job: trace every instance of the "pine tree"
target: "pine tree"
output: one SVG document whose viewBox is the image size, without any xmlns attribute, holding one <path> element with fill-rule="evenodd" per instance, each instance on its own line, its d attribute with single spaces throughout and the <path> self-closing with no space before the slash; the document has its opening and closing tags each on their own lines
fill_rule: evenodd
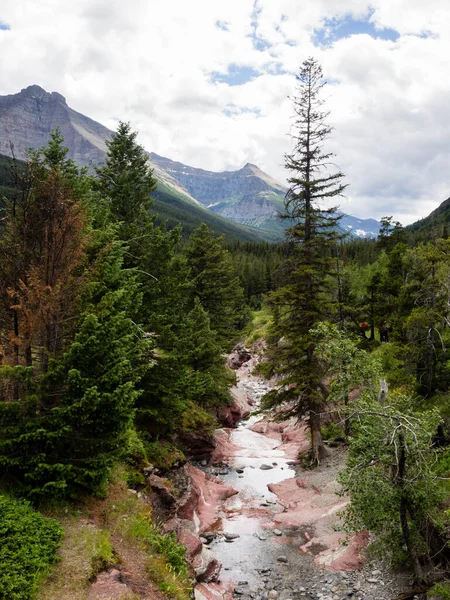
<svg viewBox="0 0 450 600">
<path fill-rule="evenodd" d="M 326 390 L 322 379 L 314 342 L 309 330 L 320 321 L 328 318 L 334 309 L 330 291 L 330 276 L 334 269 L 331 252 L 338 240 L 336 208 L 326 208 L 321 204 L 342 194 L 345 188 L 341 182 L 343 175 L 340 171 L 330 173 L 329 167 L 333 155 L 323 150 L 323 145 L 332 130 L 325 122 L 329 114 L 322 110 L 323 101 L 320 96 L 323 85 L 322 70 L 317 61 L 311 58 L 304 62 L 297 77 L 298 90 L 294 100 L 294 149 L 292 154 L 286 155 L 285 166 L 291 173 L 289 180 L 290 188 L 286 196 L 284 218 L 290 220 L 292 224 L 287 230 L 287 257 L 282 268 L 283 287 L 270 295 L 270 303 L 274 310 L 275 319 L 271 334 L 270 360 L 281 377 L 279 386 L 265 397 L 264 405 L 267 409 L 284 405 L 284 417 L 308 417 L 312 442 L 312 461 L 318 463 L 324 450 L 321 434 L 321 412 L 323 403 L 326 398 Z"/>
<path fill-rule="evenodd" d="M 209 316 L 211 329 L 217 333 L 217 340 L 223 349 L 227 349 L 235 339 L 238 331 L 244 326 L 250 316 L 245 305 L 243 291 L 233 267 L 231 257 L 228 251 L 223 248 L 220 238 L 216 239 L 204 223 L 190 236 L 188 244 L 185 249 L 185 254 L 190 268 L 193 291 L 193 296 L 199 298 L 202 306 Z"/>
<path fill-rule="evenodd" d="M 147 235 L 154 219 L 148 215 L 151 204 L 151 193 L 156 189 L 156 181 L 153 176 L 153 172 L 149 164 L 148 154 L 136 141 L 137 133 L 132 131 L 129 123 L 120 122 L 117 130 L 106 143 L 108 150 L 105 164 L 97 169 L 96 188 L 102 196 L 108 199 L 112 221 L 120 223 L 119 237 L 129 243 L 130 253 L 126 263 L 135 264 L 143 254 Z"/>
<path fill-rule="evenodd" d="M 84 251 L 89 237 L 87 207 L 89 188 L 86 178 L 78 173 L 76 166 L 67 156 L 68 149 L 63 146 L 61 134 L 57 130 L 52 133 L 48 146 L 43 151 L 32 154 L 23 175 L 18 178 L 14 196 L 7 203 L 3 220 L 3 234 L 0 240 L 0 353 L 3 357 L 3 364 L 31 366 L 36 374 L 47 370 L 49 357 L 63 350 L 66 337 L 71 333 L 77 293 L 83 283 L 83 271 Z"/>
</svg>

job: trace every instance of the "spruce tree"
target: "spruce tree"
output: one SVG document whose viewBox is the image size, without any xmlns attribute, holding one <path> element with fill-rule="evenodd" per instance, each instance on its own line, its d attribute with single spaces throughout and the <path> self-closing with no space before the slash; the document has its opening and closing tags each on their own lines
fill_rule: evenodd
<svg viewBox="0 0 450 600">
<path fill-rule="evenodd" d="M 320 97 L 324 84 L 321 67 L 314 58 L 309 58 L 303 64 L 297 77 L 298 87 L 297 93 L 293 100 L 295 117 L 293 134 L 294 146 L 293 152 L 285 156 L 285 166 L 292 173 L 289 179 L 290 187 L 285 200 L 285 213 L 281 216 L 292 224 L 286 229 L 287 256 L 282 267 L 282 287 L 269 296 L 275 315 L 271 336 L 272 341 L 269 356 L 274 369 L 280 376 L 279 385 L 265 397 L 264 405 L 267 409 L 283 406 L 283 415 L 287 417 L 294 416 L 298 419 L 308 415 L 312 444 L 312 461 L 317 464 L 324 451 L 321 434 L 321 410 L 327 394 L 322 378 L 313 337 L 309 332 L 318 322 L 330 317 L 335 307 L 330 290 L 330 277 L 333 273 L 334 267 L 331 251 L 340 238 L 335 207 L 330 208 L 323 205 L 343 193 L 345 186 L 341 182 L 343 175 L 340 171 L 331 172 L 330 165 L 333 155 L 322 148 L 331 131 L 327 123 L 328 113 L 322 110 L 324 100 Z"/>
<path fill-rule="evenodd" d="M 105 164 L 97 169 L 96 188 L 102 196 L 108 199 L 112 221 L 120 223 L 119 237 L 129 243 L 130 251 L 126 262 L 132 264 L 136 263 L 142 255 L 147 236 L 154 219 L 147 214 L 151 206 L 151 194 L 157 186 L 149 162 L 149 158 L 143 147 L 136 142 L 137 133 L 132 131 L 129 123 L 120 122 L 117 130 L 106 143 L 108 150 Z"/>
<path fill-rule="evenodd" d="M 230 253 L 222 247 L 220 238 L 215 238 L 208 229 L 207 225 L 203 224 L 193 232 L 185 249 L 185 253 L 191 273 L 193 296 L 199 299 L 210 320 L 211 329 L 217 333 L 217 341 L 223 349 L 227 349 L 236 338 L 238 330 L 242 328 L 249 318 L 249 313 L 244 300 L 243 290 L 234 269 Z"/>
</svg>

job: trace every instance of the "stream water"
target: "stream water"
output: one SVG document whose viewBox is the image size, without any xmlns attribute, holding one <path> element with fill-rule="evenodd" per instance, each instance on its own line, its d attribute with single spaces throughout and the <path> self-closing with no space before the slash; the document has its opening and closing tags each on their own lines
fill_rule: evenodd
<svg viewBox="0 0 450 600">
<path fill-rule="evenodd" d="M 334 572 L 319 567 L 313 559 L 328 547 L 321 541 L 336 535 L 333 523 L 326 519 L 338 509 L 334 486 L 338 464 L 332 460 L 311 473 L 301 472 L 301 485 L 290 480 L 299 475 L 291 465 L 280 441 L 251 430 L 252 425 L 262 416 L 251 416 L 230 432 L 230 439 L 237 448 L 227 462 L 227 467 L 212 470 L 227 485 L 239 492 L 221 503 L 214 531 L 220 532 L 208 546 L 215 558 L 222 563 L 221 584 L 201 584 L 196 589 L 195 596 L 197 600 L 239 598 L 243 600 L 310 600 L 340 600 L 344 598 L 358 600 L 378 600 L 389 598 L 394 587 L 380 580 L 381 570 L 371 571 L 369 565 L 359 572 L 358 567 L 338 569 Z M 277 496 L 268 490 L 268 485 L 283 482 L 294 491 L 294 497 L 302 517 L 296 524 L 285 518 L 291 507 L 283 506 Z M 247 375 L 237 385 L 254 400 L 256 410 L 260 399 L 269 389 L 264 381 Z M 304 485 L 309 488 L 309 496 L 305 496 L 305 505 L 301 500 Z M 308 554 L 303 550 L 311 539 Z M 317 524 L 318 517 L 323 517 L 321 524 Z"/>
<path fill-rule="evenodd" d="M 239 492 L 224 502 L 219 510 L 220 526 L 225 536 L 218 536 L 211 544 L 210 548 L 214 555 L 222 564 L 222 581 L 231 580 L 243 594 L 248 593 L 258 598 L 257 592 L 264 587 L 264 576 L 277 569 L 291 569 L 294 563 L 304 562 L 307 557 L 299 554 L 294 533 L 278 530 L 272 520 L 275 513 L 283 512 L 284 508 L 278 503 L 276 495 L 268 491 L 268 485 L 294 477 L 295 473 L 282 449 L 279 449 L 280 441 L 252 431 L 251 426 L 262 416 L 251 416 L 230 433 L 230 439 L 238 448 L 228 463 L 229 472 L 220 471 L 220 478 L 228 485 Z M 260 398 L 268 389 L 264 383 L 253 379 L 238 383 L 253 399 L 257 406 Z M 286 558 L 285 564 L 278 561 L 279 557 Z M 230 534 L 236 534 L 240 537 L 229 539 Z"/>
</svg>

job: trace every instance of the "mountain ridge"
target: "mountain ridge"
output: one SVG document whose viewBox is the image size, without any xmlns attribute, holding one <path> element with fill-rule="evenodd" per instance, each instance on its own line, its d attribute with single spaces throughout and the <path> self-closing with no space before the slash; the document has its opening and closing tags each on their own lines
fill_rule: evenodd
<svg viewBox="0 0 450 600">
<path fill-rule="evenodd" d="M 176 205 L 176 213 L 182 217 L 185 211 L 195 213 L 195 219 L 211 220 L 215 215 L 239 226 L 237 234 L 273 241 L 284 239 L 285 224 L 276 216 L 283 208 L 287 188 L 249 161 L 240 170 L 216 172 L 186 165 L 151 152 L 148 156 L 159 186 L 154 197 L 161 203 Z M 71 108 L 64 97 L 57 92 L 48 92 L 38 85 L 34 84 L 22 89 L 19 93 L 0 97 L 0 154 L 9 155 L 13 152 L 18 159 L 25 159 L 29 148 L 40 148 L 46 144 L 53 129 L 59 127 L 69 149 L 69 156 L 80 166 L 86 166 L 92 170 L 104 162 L 107 150 L 106 141 L 113 133 L 108 128 Z M 346 231 L 361 237 L 377 237 L 373 232 L 373 223 L 366 231 L 364 224 L 367 220 L 345 215 L 348 220 Z M 225 227 L 222 219 L 219 229 Z M 360 229 L 355 226 L 356 221 L 361 225 Z M 11 151 L 10 139 L 14 147 Z"/>
</svg>

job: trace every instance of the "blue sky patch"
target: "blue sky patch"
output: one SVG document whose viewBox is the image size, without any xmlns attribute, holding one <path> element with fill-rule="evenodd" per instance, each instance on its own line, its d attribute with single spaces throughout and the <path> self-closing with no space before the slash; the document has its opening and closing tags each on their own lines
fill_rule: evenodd
<svg viewBox="0 0 450 600">
<path fill-rule="evenodd" d="M 8 24 L 1 20 L 0 21 L 0 30 L 7 31 L 11 29 L 11 28 Z"/>
<path fill-rule="evenodd" d="M 214 72 L 211 75 L 211 80 L 216 83 L 225 83 L 231 86 L 235 86 L 242 85 L 254 79 L 259 76 L 259 72 L 250 67 L 234 65 L 233 63 L 229 68 L 226 74 Z"/>
<path fill-rule="evenodd" d="M 251 24 L 252 32 L 249 37 L 252 39 L 253 46 L 256 50 L 260 51 L 264 51 L 271 47 L 270 43 L 259 35 L 258 34 L 258 20 L 262 10 L 261 6 L 259 4 L 259 0 L 254 0 L 253 5 L 253 9 L 251 19 Z"/>
<path fill-rule="evenodd" d="M 225 115 L 229 117 L 242 115 L 243 114 L 252 114 L 258 116 L 262 115 L 260 109 L 235 105 L 236 104 L 228 104 L 223 111 Z"/>
<path fill-rule="evenodd" d="M 217 20 L 215 24 L 217 27 L 223 31 L 229 31 L 229 24 L 225 21 Z"/>
<path fill-rule="evenodd" d="M 374 38 L 395 41 L 399 38 L 400 34 L 396 30 L 387 28 L 381 29 L 377 29 L 374 24 L 370 20 L 370 13 L 366 19 L 354 19 L 348 16 L 343 19 L 326 19 L 322 28 L 315 31 L 314 40 L 315 45 L 328 46 L 332 45 L 337 40 L 358 34 L 367 34 Z"/>
</svg>

